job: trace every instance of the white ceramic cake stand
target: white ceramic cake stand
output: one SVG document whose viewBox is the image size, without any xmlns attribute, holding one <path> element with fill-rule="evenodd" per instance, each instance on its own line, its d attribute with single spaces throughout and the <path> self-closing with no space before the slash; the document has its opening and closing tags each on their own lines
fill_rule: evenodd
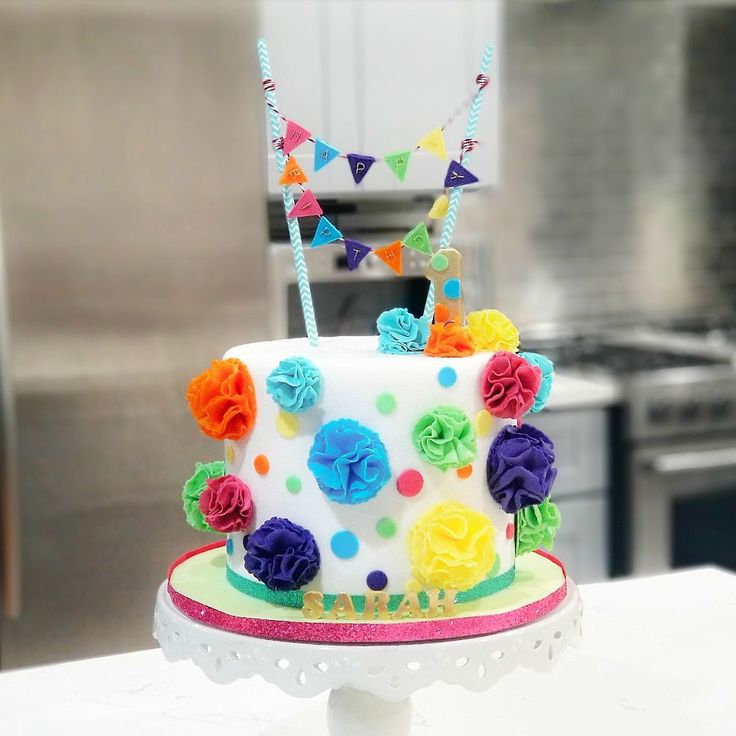
<svg viewBox="0 0 736 736">
<path fill-rule="evenodd" d="M 258 674 L 290 695 L 308 698 L 330 689 L 327 718 L 331 735 L 372 736 L 377 733 L 401 736 L 409 733 L 411 720 L 410 693 L 437 680 L 458 684 L 472 691 L 483 691 L 519 666 L 545 672 L 552 667 L 563 650 L 580 637 L 582 608 L 576 585 L 568 577 L 566 598 L 551 613 L 529 624 L 491 635 L 443 641 L 399 644 L 333 645 L 279 641 L 252 637 L 215 628 L 190 619 L 174 607 L 164 582 L 158 592 L 152 631 L 168 661 L 191 659 L 212 681 L 223 684 Z"/>
</svg>

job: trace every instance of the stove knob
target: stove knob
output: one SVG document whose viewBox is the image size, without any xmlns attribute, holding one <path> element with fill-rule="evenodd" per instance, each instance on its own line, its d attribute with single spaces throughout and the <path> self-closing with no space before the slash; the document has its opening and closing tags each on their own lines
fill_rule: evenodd
<svg viewBox="0 0 736 736">
<path fill-rule="evenodd" d="M 723 420 L 731 414 L 733 409 L 733 403 L 727 399 L 719 400 L 712 403 L 709 408 L 711 417 L 715 420 Z"/>
<path fill-rule="evenodd" d="M 651 423 L 656 424 L 661 424 L 666 422 L 670 419 L 671 413 L 671 407 L 667 404 L 653 404 L 648 409 L 648 418 Z"/>
<path fill-rule="evenodd" d="M 701 407 L 696 401 L 690 401 L 681 405 L 679 412 L 679 418 L 683 421 L 692 421 L 698 419 L 701 412 Z"/>
</svg>

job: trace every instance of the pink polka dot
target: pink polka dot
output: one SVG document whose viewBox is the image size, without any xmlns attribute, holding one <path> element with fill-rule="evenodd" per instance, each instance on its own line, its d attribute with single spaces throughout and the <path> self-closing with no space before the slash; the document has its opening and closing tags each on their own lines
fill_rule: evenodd
<svg viewBox="0 0 736 736">
<path fill-rule="evenodd" d="M 397 478 L 396 485 L 398 492 L 405 497 L 412 497 L 416 495 L 422 490 L 424 481 L 422 474 L 418 470 L 410 469 L 402 472 Z"/>
<path fill-rule="evenodd" d="M 513 523 L 509 523 L 506 528 L 506 538 L 510 540 L 514 537 L 515 529 L 514 525 Z"/>
</svg>

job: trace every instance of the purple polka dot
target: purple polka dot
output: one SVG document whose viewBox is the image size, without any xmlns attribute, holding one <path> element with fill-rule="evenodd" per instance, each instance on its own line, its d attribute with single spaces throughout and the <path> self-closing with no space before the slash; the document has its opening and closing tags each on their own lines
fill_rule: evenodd
<svg viewBox="0 0 736 736">
<path fill-rule="evenodd" d="M 380 591 L 385 589 L 388 583 L 387 575 L 382 570 L 374 570 L 367 575 L 366 582 L 369 589 L 376 591 Z"/>
</svg>

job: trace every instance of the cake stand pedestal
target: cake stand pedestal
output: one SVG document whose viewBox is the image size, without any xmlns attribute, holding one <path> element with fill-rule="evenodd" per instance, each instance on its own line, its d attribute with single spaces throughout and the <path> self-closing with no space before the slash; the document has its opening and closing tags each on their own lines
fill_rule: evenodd
<svg viewBox="0 0 736 736">
<path fill-rule="evenodd" d="M 581 631 L 581 602 L 575 584 L 568 577 L 566 597 L 552 612 L 528 624 L 490 635 L 432 642 L 398 644 L 321 644 L 281 641 L 252 637 L 208 626 L 186 616 L 173 605 L 165 582 L 158 591 L 153 632 L 167 661 L 192 660 L 212 681 L 224 684 L 258 674 L 290 695 L 309 698 L 330 689 L 327 718 L 331 735 L 367 736 L 382 733 L 401 736 L 409 733 L 411 722 L 411 693 L 438 680 L 460 685 L 474 691 L 483 691 L 519 666 L 545 672 L 552 667 L 563 650 L 579 638 Z"/>
</svg>

